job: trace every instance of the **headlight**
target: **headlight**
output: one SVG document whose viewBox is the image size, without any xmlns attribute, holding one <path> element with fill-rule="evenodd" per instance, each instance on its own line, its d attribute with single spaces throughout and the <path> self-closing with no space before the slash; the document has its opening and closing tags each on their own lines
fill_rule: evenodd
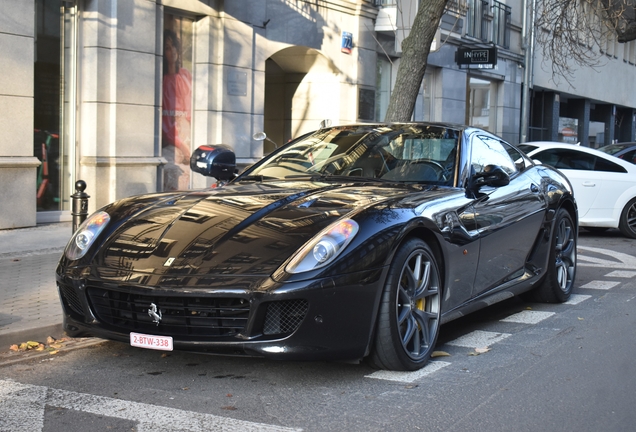
<svg viewBox="0 0 636 432">
<path fill-rule="evenodd" d="M 66 257 L 71 260 L 76 260 L 82 258 L 93 243 L 95 239 L 106 226 L 110 220 L 109 214 L 103 211 L 98 211 L 92 215 L 81 224 L 69 242 L 65 250 Z"/>
<path fill-rule="evenodd" d="M 325 266 L 334 260 L 344 249 L 358 232 L 359 227 L 357 223 L 350 219 L 345 219 L 336 222 L 322 231 L 309 242 L 305 244 L 289 263 L 286 268 L 287 273 L 300 273 L 320 268 Z"/>
</svg>

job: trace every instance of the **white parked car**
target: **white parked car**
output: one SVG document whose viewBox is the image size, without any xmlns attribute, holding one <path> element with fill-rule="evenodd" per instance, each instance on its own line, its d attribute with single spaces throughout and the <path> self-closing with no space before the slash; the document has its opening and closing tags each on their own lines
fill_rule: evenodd
<svg viewBox="0 0 636 432">
<path fill-rule="evenodd" d="M 519 146 L 530 158 L 559 169 L 570 180 L 578 206 L 580 225 L 592 231 L 598 231 L 616 227 L 627 237 L 636 238 L 636 165 L 597 150 L 578 145 L 554 142 L 529 142 Z"/>
</svg>

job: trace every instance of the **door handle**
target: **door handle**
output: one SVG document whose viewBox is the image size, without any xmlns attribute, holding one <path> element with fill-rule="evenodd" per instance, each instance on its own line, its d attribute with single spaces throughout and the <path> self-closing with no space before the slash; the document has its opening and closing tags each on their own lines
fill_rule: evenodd
<svg viewBox="0 0 636 432">
<path fill-rule="evenodd" d="M 594 182 L 590 181 L 586 181 L 582 183 L 582 186 L 587 187 L 594 187 L 597 185 Z"/>
</svg>

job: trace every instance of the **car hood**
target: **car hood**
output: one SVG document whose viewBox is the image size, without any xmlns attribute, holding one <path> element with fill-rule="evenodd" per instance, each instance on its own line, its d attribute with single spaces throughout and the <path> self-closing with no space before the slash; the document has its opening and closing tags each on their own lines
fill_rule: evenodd
<svg viewBox="0 0 636 432">
<path fill-rule="evenodd" d="M 410 192 L 414 192 L 414 187 L 405 185 L 368 183 L 338 184 L 307 182 L 265 182 L 230 185 L 216 190 L 195 191 L 169 195 L 164 194 L 132 198 L 117 203 L 107 210 L 111 215 L 111 225 L 92 263 L 104 270 L 100 276 L 105 278 L 110 268 L 124 271 L 126 280 L 131 277 L 131 273 L 180 276 L 181 284 L 187 275 L 244 276 L 269 275 L 279 267 L 297 250 L 321 230 L 342 216 L 362 211 L 387 200 L 399 200 Z M 431 195 L 440 195 L 440 191 L 431 191 Z"/>
</svg>

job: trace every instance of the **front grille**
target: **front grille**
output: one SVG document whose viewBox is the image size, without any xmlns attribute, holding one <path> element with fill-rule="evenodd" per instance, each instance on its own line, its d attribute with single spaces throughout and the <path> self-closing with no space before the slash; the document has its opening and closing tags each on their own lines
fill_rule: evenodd
<svg viewBox="0 0 636 432">
<path fill-rule="evenodd" d="M 59 284 L 60 291 L 62 299 L 67 306 L 74 312 L 78 314 L 83 317 L 84 315 L 82 304 L 75 289 L 71 286 L 63 284 Z"/>
<path fill-rule="evenodd" d="M 96 316 L 101 322 L 125 331 L 136 331 L 171 335 L 172 336 L 196 339 L 215 337 L 232 337 L 243 331 L 250 314 L 250 306 L 248 301 L 242 298 L 220 298 L 199 296 L 195 297 L 142 295 L 93 287 L 89 287 L 87 291 L 91 305 Z M 161 312 L 161 319 L 158 325 L 154 322 L 149 312 L 152 303 L 157 306 L 157 313 Z"/>
<path fill-rule="evenodd" d="M 267 309 L 263 333 L 267 335 L 289 334 L 296 330 L 302 321 L 306 314 L 308 309 L 308 302 L 305 300 L 288 300 L 284 301 L 271 302 L 267 304 Z"/>
</svg>

